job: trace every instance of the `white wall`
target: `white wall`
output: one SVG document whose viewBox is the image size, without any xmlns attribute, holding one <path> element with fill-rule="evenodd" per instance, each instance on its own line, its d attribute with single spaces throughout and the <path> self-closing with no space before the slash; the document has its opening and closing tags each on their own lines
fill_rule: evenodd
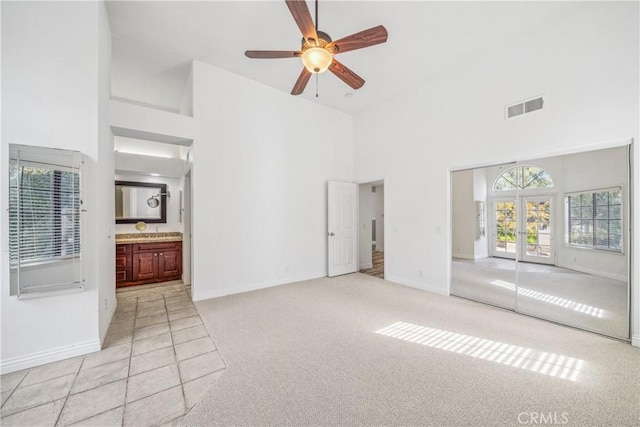
<svg viewBox="0 0 640 427">
<path fill-rule="evenodd" d="M 180 191 L 183 190 L 181 178 L 173 178 L 141 175 L 139 174 L 115 174 L 115 180 L 126 181 L 131 181 L 147 183 L 151 183 L 166 184 L 171 196 L 167 198 L 166 223 L 148 223 L 145 232 L 156 232 L 156 227 L 158 232 L 182 232 L 182 222 L 180 222 Z M 116 224 L 114 219 L 115 228 L 117 233 L 135 233 L 139 232 L 135 228 L 135 224 Z"/>
<path fill-rule="evenodd" d="M 487 232 L 487 180 L 486 171 L 481 169 L 479 170 L 473 170 L 473 198 L 474 202 L 483 202 L 483 213 L 478 213 L 474 205 L 474 220 L 476 223 L 476 232 L 474 238 L 474 259 L 485 258 L 489 256 L 488 240 L 486 230 Z M 478 217 L 479 214 L 484 214 L 485 236 L 480 236 L 479 230 Z"/>
<path fill-rule="evenodd" d="M 603 3 L 587 2 L 570 14 L 530 31 L 471 63 L 366 111 L 356 117 L 355 164 L 355 180 L 372 176 L 385 176 L 385 191 L 387 200 L 386 271 L 389 280 L 443 294 L 449 293 L 450 246 L 449 173 L 451 169 L 492 164 L 587 149 L 607 142 L 639 137 L 638 93 L 639 85 L 638 2 Z M 546 94 L 546 109 L 512 120 L 504 120 L 504 105 L 540 94 Z M 640 269 L 635 265 L 634 334 L 640 334 Z M 640 227 L 635 226 L 634 237 L 636 253 L 640 252 Z M 640 180 L 637 173 L 634 181 L 636 201 L 640 200 Z M 636 146 L 634 164 L 640 165 L 639 151 Z M 639 209 L 635 209 L 635 224 L 640 222 Z"/>
<path fill-rule="evenodd" d="M 111 68 L 111 36 L 107 14 L 104 5 L 100 4 L 98 11 L 98 54 L 99 58 L 98 77 L 98 124 L 99 140 L 98 144 L 99 156 L 98 169 L 99 181 L 95 187 L 97 193 L 105 196 L 99 199 L 102 207 L 98 213 L 98 236 L 105 231 L 101 228 L 107 223 L 106 239 L 98 239 L 98 257 L 99 296 L 98 300 L 99 310 L 99 334 L 101 343 L 103 343 L 117 305 L 115 289 L 115 262 L 114 247 L 115 239 L 113 225 L 114 221 L 115 201 L 113 197 L 105 197 L 115 188 L 112 176 L 114 168 L 114 138 L 109 123 L 110 72 Z"/>
<path fill-rule="evenodd" d="M 384 192 L 384 185 L 376 185 L 375 202 L 376 235 L 376 251 L 384 252 L 385 238 L 385 232 L 384 225 L 385 227 L 384 216 L 385 199 Z"/>
<path fill-rule="evenodd" d="M 623 254 L 612 252 L 569 247 L 565 243 L 565 220 L 564 197 L 566 193 L 623 186 L 623 206 L 627 207 L 629 202 L 627 195 L 628 166 L 627 153 L 628 147 L 625 146 L 537 159 L 526 160 L 522 164 L 530 164 L 544 169 L 552 179 L 554 184 L 552 188 L 519 191 L 517 195 L 552 195 L 552 203 L 554 235 L 552 244 L 553 248 L 553 260 L 555 265 L 605 277 L 626 281 L 628 277 L 628 264 L 625 254 L 629 253 L 626 240 Z M 474 174 L 485 173 L 486 177 L 485 193 L 497 198 L 516 197 L 516 191 L 492 191 L 493 183 L 504 171 L 514 165 L 506 165 L 475 169 Z M 488 227 L 490 239 L 494 238 L 492 231 L 493 225 L 490 220 Z M 622 219 L 626 225 L 630 222 L 626 210 Z"/>
<path fill-rule="evenodd" d="M 8 142 L 15 143 L 78 150 L 85 154 L 85 188 L 94 190 L 83 193 L 83 206 L 87 211 L 84 224 L 82 253 L 85 273 L 85 291 L 22 301 L 9 296 L 8 241 L 7 219 L 8 193 L 3 191 L 0 211 L 3 226 L 0 231 L 2 245 L 0 266 L 2 333 L 1 372 L 8 372 L 100 349 L 100 329 L 115 306 L 114 292 L 101 285 L 114 283 L 113 248 L 110 236 L 113 226 L 113 206 L 111 185 L 113 177 L 113 148 L 99 146 L 109 133 L 105 120 L 105 75 L 108 71 L 108 31 L 103 4 L 96 2 L 49 3 L 43 2 L 2 2 L 2 158 L 0 162 L 0 186 L 7 187 Z"/>
<path fill-rule="evenodd" d="M 372 184 L 359 184 L 359 225 L 359 269 L 372 268 L 372 253 L 371 249 L 372 245 L 372 218 L 374 214 L 372 202 L 372 196 L 376 193 L 372 193 Z"/>
<path fill-rule="evenodd" d="M 475 259 L 475 249 L 474 244 L 476 233 L 474 203 L 474 173 L 471 169 L 452 173 L 451 178 L 451 201 L 452 223 L 452 255 L 455 258 L 470 259 Z"/>
<path fill-rule="evenodd" d="M 623 224 L 629 224 L 629 218 L 627 209 L 629 202 L 627 197 L 628 187 L 628 169 L 627 146 L 591 152 L 562 156 L 562 174 L 563 188 L 565 193 L 602 189 L 621 186 L 623 195 Z M 629 271 L 628 269 L 627 256 L 629 249 L 627 238 L 623 243 L 623 254 L 605 251 L 594 251 L 564 246 L 564 240 L 564 216 L 559 223 L 558 243 L 562 246 L 558 249 L 557 265 L 621 280 L 627 280 Z M 558 206 L 563 208 L 564 202 L 561 194 L 558 200 Z"/>
<path fill-rule="evenodd" d="M 351 117 L 211 66 L 195 62 L 193 71 L 194 117 L 200 129 L 193 146 L 193 241 L 194 255 L 193 288 L 196 300 L 326 275 L 327 227 L 327 205 L 326 184 L 327 180 L 348 181 L 353 180 L 353 121 Z"/>
</svg>

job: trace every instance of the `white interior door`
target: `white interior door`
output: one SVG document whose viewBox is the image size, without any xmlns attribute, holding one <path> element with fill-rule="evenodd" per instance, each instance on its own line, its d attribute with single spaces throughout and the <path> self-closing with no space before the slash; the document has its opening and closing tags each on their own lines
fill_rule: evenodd
<svg viewBox="0 0 640 427">
<path fill-rule="evenodd" d="M 328 277 L 356 272 L 358 268 L 358 237 L 357 232 L 358 204 L 358 188 L 356 184 L 344 182 L 335 182 L 329 181 L 328 186 Z"/>
</svg>

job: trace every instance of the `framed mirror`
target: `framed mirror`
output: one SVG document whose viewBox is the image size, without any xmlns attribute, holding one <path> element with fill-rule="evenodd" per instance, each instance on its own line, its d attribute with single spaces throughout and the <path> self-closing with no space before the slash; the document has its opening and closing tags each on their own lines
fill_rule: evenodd
<svg viewBox="0 0 640 427">
<path fill-rule="evenodd" d="M 167 185 L 159 183 L 148 183 L 128 181 L 115 181 L 115 216 L 117 224 L 132 224 L 142 221 L 149 223 L 166 223 L 166 207 Z"/>
</svg>

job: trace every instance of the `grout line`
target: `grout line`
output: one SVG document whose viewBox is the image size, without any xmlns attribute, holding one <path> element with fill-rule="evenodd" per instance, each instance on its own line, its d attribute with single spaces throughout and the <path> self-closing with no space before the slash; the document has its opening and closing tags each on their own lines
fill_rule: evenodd
<svg viewBox="0 0 640 427">
<path fill-rule="evenodd" d="M 85 360 L 85 356 L 82 356 L 82 359 L 75 376 L 73 380 L 66 396 L 64 399 L 64 402 L 54 424 L 54 426 L 57 426 L 66 407 L 69 397 L 71 394 L 72 389 L 76 382 L 83 365 Z"/>
<path fill-rule="evenodd" d="M 173 338 L 173 330 L 171 326 L 171 322 L 169 320 L 169 333 L 174 354 L 176 366 L 178 371 L 178 375 L 180 383 L 179 385 L 182 393 L 184 407 L 186 411 L 184 415 L 188 412 L 189 408 L 187 408 L 187 402 L 185 393 L 184 389 L 184 385 L 183 378 L 176 350 L 175 344 Z M 165 303 L 165 307 L 167 311 L 167 318 L 168 316 L 168 309 L 166 299 L 163 294 L 163 298 Z"/>
<path fill-rule="evenodd" d="M 136 297 L 135 305 L 136 304 L 134 319 L 134 325 L 133 331 L 131 334 L 131 345 L 129 355 L 129 362 L 128 366 L 127 373 L 125 388 L 121 425 L 122 427 L 124 424 L 124 418 L 126 413 L 127 405 L 127 398 L 129 379 L 130 378 L 133 349 L 134 342 L 133 338 L 136 329 L 135 326 L 137 322 L 138 302 L 138 298 Z"/>
<path fill-rule="evenodd" d="M 31 370 L 33 368 L 27 368 L 27 372 L 25 374 L 15 387 L 11 390 L 9 395 L 5 401 L 1 406 L 0 404 L 0 409 L 4 407 L 4 406 L 9 400 L 20 386 L 24 380 Z"/>
<path fill-rule="evenodd" d="M 82 422 L 97 416 L 102 415 L 113 410 L 123 407 L 123 415 L 124 413 L 124 405 L 121 405 L 114 408 L 108 409 L 104 411 L 91 416 L 80 420 L 75 421 L 72 425 L 81 425 Z M 106 427 L 108 426 L 103 426 Z"/>
</svg>

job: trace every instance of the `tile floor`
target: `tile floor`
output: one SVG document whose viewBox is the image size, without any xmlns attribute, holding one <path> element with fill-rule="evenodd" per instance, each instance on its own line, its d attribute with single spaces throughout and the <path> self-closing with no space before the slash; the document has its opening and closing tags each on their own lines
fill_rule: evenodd
<svg viewBox="0 0 640 427">
<path fill-rule="evenodd" d="M 102 351 L 4 375 L 0 378 L 1 396 L 0 423 L 4 426 L 136 426 L 177 425 L 222 373 L 226 366 L 195 308 L 182 282 L 169 282 L 161 285 L 149 285 L 117 290 L 118 305 Z"/>
</svg>

